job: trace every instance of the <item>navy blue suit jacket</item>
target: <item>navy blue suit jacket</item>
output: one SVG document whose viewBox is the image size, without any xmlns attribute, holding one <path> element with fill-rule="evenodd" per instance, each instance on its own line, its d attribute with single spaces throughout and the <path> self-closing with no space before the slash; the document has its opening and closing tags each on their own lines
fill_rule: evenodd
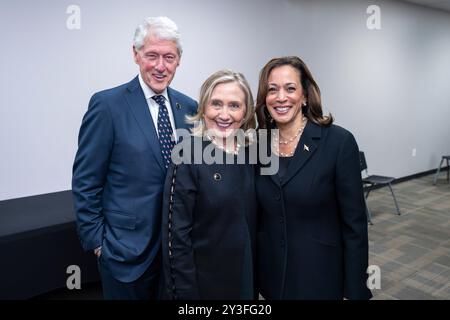
<svg viewBox="0 0 450 320">
<path fill-rule="evenodd" d="M 94 94 L 89 103 L 89 107 L 83 119 L 79 134 L 79 144 L 73 167 L 72 189 L 74 197 L 74 204 L 77 217 L 77 229 L 83 247 L 86 252 L 102 245 L 102 254 L 100 258 L 115 278 L 123 282 L 131 282 L 140 277 L 150 265 L 160 249 L 161 241 L 161 213 L 163 190 L 166 173 L 154 124 L 142 89 L 137 76 L 130 82 L 121 86 Z M 176 128 L 188 128 L 185 119 L 186 114 L 195 114 L 198 105 L 195 101 L 178 91 L 168 88 L 168 93 L 174 117 Z"/>
<path fill-rule="evenodd" d="M 293 157 L 284 176 L 256 176 L 256 185 L 258 200 L 261 209 L 259 219 L 260 223 L 258 237 L 259 281 L 262 295 L 267 299 L 341 299 L 345 297 L 351 299 L 367 299 L 372 296 L 366 285 L 368 261 L 368 245 L 367 222 L 359 161 L 358 146 L 352 134 L 343 128 L 333 125 L 326 127 L 315 124 L 310 121 L 306 126 Z"/>
</svg>

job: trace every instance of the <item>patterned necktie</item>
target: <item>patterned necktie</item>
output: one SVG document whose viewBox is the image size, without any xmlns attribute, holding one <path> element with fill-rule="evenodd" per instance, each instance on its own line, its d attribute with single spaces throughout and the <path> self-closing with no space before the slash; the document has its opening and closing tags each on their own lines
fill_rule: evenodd
<svg viewBox="0 0 450 320">
<path fill-rule="evenodd" d="M 172 141 L 173 130 L 170 121 L 168 112 L 165 104 L 165 100 L 164 96 L 160 95 L 156 95 L 152 97 L 158 104 L 159 106 L 158 118 L 157 121 L 159 140 L 160 145 L 166 169 L 170 165 L 171 159 L 171 152 L 175 144 L 175 141 Z"/>
</svg>

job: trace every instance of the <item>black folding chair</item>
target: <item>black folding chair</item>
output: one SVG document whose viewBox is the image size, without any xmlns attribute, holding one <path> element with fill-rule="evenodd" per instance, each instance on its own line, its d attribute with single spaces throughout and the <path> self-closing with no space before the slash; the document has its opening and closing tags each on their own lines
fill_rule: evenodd
<svg viewBox="0 0 450 320">
<path fill-rule="evenodd" d="M 400 215 L 400 211 L 391 183 L 396 179 L 393 177 L 374 175 L 369 175 L 368 170 L 367 163 L 365 157 L 364 152 L 360 151 L 359 153 L 360 161 L 360 167 L 361 171 L 365 171 L 367 176 L 362 179 L 364 190 L 366 192 L 365 199 L 367 199 L 372 188 L 377 186 L 381 187 L 388 186 L 393 197 L 395 205 L 397 210 L 397 214 Z M 371 223 L 371 213 L 369 209 L 366 200 L 367 214 L 368 218 L 368 222 Z"/>
<path fill-rule="evenodd" d="M 450 159 L 450 155 L 446 155 L 448 156 L 442 156 L 442 158 L 436 173 L 433 182 L 433 184 L 436 185 L 439 174 L 441 170 L 442 164 L 443 166 L 444 161 L 446 161 L 447 167 L 447 181 L 450 181 L 449 179 L 450 173 L 450 168 L 449 163 Z"/>
</svg>

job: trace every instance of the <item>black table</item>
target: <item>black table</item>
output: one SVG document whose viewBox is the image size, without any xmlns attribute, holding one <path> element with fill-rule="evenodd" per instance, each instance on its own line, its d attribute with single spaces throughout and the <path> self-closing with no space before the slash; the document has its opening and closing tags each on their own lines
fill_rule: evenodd
<svg viewBox="0 0 450 320">
<path fill-rule="evenodd" d="M 0 299 L 27 299 L 60 288 L 65 288 L 67 279 L 71 275 L 66 272 L 69 265 L 79 265 L 81 272 L 81 290 L 84 283 L 99 281 L 96 259 L 93 254 L 83 252 L 76 232 L 75 215 L 73 209 L 71 190 L 55 193 L 24 198 L 0 201 Z"/>
</svg>

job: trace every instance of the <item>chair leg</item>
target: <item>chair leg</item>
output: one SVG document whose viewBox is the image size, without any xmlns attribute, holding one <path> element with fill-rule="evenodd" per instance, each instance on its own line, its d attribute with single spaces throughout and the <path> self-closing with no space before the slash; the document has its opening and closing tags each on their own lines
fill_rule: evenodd
<svg viewBox="0 0 450 320">
<path fill-rule="evenodd" d="M 366 197 L 364 197 L 364 198 L 366 209 L 367 220 L 370 225 L 374 225 L 373 224 L 371 220 L 371 213 L 368 206 L 366 199 Z"/>
<path fill-rule="evenodd" d="M 395 195 L 392 188 L 391 183 L 389 183 L 388 186 L 390 190 L 393 197 L 394 201 L 397 211 L 398 215 L 402 214 L 400 212 L 400 211 Z"/>
<path fill-rule="evenodd" d="M 450 181 L 449 177 L 450 179 L 450 172 L 449 161 L 450 160 L 446 159 L 447 167 L 447 181 Z"/>
<path fill-rule="evenodd" d="M 440 171 L 442 165 L 444 161 L 444 158 L 442 158 L 436 173 L 433 181 L 433 184 L 436 185 L 437 181 Z"/>
</svg>

